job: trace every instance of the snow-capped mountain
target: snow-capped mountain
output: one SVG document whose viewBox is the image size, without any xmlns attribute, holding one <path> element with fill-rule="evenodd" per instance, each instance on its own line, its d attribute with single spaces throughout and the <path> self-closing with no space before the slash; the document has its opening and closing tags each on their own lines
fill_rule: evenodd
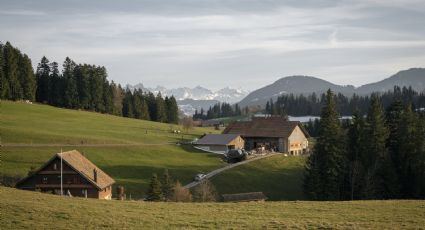
<svg viewBox="0 0 425 230">
<path fill-rule="evenodd" d="M 178 103 L 179 109 L 186 115 L 190 116 L 194 114 L 196 110 L 200 111 L 202 107 L 206 112 L 209 107 L 217 103 L 222 102 L 230 103 L 232 104 L 241 101 L 245 96 L 249 94 L 249 91 L 241 89 L 235 89 L 228 87 L 215 91 L 210 90 L 206 88 L 199 86 L 192 88 L 184 87 L 168 89 L 162 86 L 158 86 L 154 88 L 144 87 L 142 83 L 133 86 L 129 85 L 125 86 L 132 90 L 137 89 L 141 89 L 146 92 L 147 91 L 157 94 L 160 92 L 163 96 L 169 96 L 173 95 L 176 99 Z"/>
<path fill-rule="evenodd" d="M 128 88 L 133 90 L 136 89 L 142 89 L 143 91 L 147 91 L 152 92 L 156 94 L 160 92 L 164 96 L 169 96 L 173 95 L 177 100 L 193 99 L 194 100 L 215 100 L 220 102 L 235 103 L 239 101 L 245 97 L 250 92 L 242 89 L 235 89 L 227 87 L 216 91 L 213 91 L 203 87 L 199 86 L 192 88 L 184 87 L 168 89 L 162 86 L 158 86 L 154 88 L 144 87 L 144 84 L 138 84 L 133 86 L 127 85 Z"/>
</svg>

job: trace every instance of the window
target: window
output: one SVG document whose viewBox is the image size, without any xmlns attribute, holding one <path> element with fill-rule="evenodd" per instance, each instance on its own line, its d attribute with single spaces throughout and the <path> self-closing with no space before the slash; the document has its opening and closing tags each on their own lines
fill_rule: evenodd
<svg viewBox="0 0 425 230">
<path fill-rule="evenodd" d="M 57 170 L 57 165 L 58 164 L 54 163 L 53 168 L 55 170 Z"/>
<path fill-rule="evenodd" d="M 47 177 L 43 177 L 42 179 L 42 183 L 45 184 L 47 184 L 48 180 L 48 178 Z"/>
</svg>

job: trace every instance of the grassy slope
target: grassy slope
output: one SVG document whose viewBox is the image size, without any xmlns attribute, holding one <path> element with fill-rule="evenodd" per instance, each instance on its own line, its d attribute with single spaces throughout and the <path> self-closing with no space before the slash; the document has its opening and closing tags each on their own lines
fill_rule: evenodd
<svg viewBox="0 0 425 230">
<path fill-rule="evenodd" d="M 366 201 L 344 202 L 281 202 L 247 203 L 155 203 L 128 201 L 104 201 L 91 199 L 71 198 L 64 198 L 52 195 L 17 190 L 9 188 L 0 187 L 0 208 L 1 212 L 0 225 L 5 229 L 138 229 L 162 229 L 166 228 L 195 229 L 201 228 L 218 229 L 230 228 L 235 229 L 286 228 L 296 228 L 301 229 L 314 228 L 353 229 L 365 228 L 372 229 L 417 229 L 425 226 L 425 201 Z"/>
<path fill-rule="evenodd" d="M 200 152 L 191 148 L 178 146 L 174 144 L 169 144 L 181 139 L 181 135 L 172 134 L 169 130 L 181 128 L 177 126 L 125 118 L 89 112 L 61 109 L 43 105 L 29 104 L 0 101 L 0 131 L 2 144 L 18 143 L 31 144 L 108 144 L 114 143 L 123 144 L 133 144 L 128 146 L 100 147 L 63 147 L 64 151 L 74 149 L 81 151 L 92 161 L 109 174 L 120 184 L 125 185 L 127 193 L 135 197 L 140 197 L 145 189 L 153 172 L 161 173 L 167 167 L 172 175 L 184 183 L 189 182 L 193 175 L 201 171 L 209 171 L 224 165 L 218 157 Z M 2 153 L 1 176 L 24 176 L 31 166 L 40 166 L 55 153 L 60 151 L 61 147 L 6 147 L 1 148 Z M 192 138 L 208 132 L 215 132 L 211 129 L 196 128 L 183 138 Z"/>
<path fill-rule="evenodd" d="M 305 161 L 305 157 L 286 157 L 282 155 L 277 155 L 269 158 L 262 159 L 251 163 L 234 168 L 223 173 L 212 179 L 212 182 L 216 185 L 217 189 L 220 194 L 244 192 L 251 192 L 262 191 L 271 200 L 300 200 L 304 199 L 301 185 L 303 174 L 303 169 Z"/>
</svg>

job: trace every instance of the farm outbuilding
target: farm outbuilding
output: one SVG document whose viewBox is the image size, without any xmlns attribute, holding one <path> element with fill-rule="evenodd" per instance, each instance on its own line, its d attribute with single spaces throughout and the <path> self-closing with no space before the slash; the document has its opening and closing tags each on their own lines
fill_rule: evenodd
<svg viewBox="0 0 425 230">
<path fill-rule="evenodd" d="M 292 155 L 299 155 L 305 153 L 308 149 L 308 139 L 309 135 L 299 121 L 289 121 L 281 117 L 254 117 L 249 121 L 243 121 L 235 122 L 226 127 L 222 134 L 231 134 L 240 135 L 245 140 L 245 144 L 244 148 L 249 151 L 250 150 L 261 148 L 268 150 L 272 150 L 276 152 L 286 152 Z"/>
<path fill-rule="evenodd" d="M 251 193 L 247 193 L 229 194 L 222 194 L 223 202 L 244 202 L 259 201 L 263 201 L 267 200 L 267 197 L 261 192 L 249 192 Z"/>
<path fill-rule="evenodd" d="M 16 188 L 27 190 L 46 192 L 54 194 L 81 197 L 103 199 L 112 199 L 112 186 L 115 182 L 112 178 L 95 165 L 79 152 L 76 150 L 69 151 L 55 154 L 53 157 L 37 170 L 17 183 Z"/>
<path fill-rule="evenodd" d="M 233 134 L 207 134 L 200 139 L 196 142 L 193 144 L 197 147 L 204 150 L 209 151 L 224 153 L 231 149 L 243 149 L 245 144 L 245 141 L 239 136 L 241 135 Z"/>
</svg>

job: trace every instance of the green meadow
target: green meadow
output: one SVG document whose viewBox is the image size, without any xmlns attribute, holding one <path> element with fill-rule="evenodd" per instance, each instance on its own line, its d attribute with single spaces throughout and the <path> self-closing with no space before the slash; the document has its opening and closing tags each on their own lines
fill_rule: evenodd
<svg viewBox="0 0 425 230">
<path fill-rule="evenodd" d="M 132 201 L 101 200 L 63 197 L 35 192 L 23 191 L 10 188 L 0 187 L 0 208 L 1 212 L 0 225 L 4 229 L 164 229 L 305 229 L 424 229 L 425 223 L 425 201 L 411 201 L 407 200 L 379 201 L 327 202 L 293 201 L 234 203 L 163 203 Z"/>
<path fill-rule="evenodd" d="M 172 176 L 184 183 L 190 182 L 196 173 L 211 171 L 224 165 L 221 159 L 215 155 L 205 153 L 186 145 L 176 145 L 179 140 L 191 140 L 205 133 L 218 132 L 210 128 L 193 128 L 186 133 L 181 126 L 126 118 L 90 112 L 64 109 L 43 105 L 1 101 L 0 128 L 2 147 L 1 177 L 24 177 L 31 167 L 39 167 L 55 153 L 75 149 L 79 150 L 89 159 L 114 178 L 118 185 L 124 185 L 126 193 L 134 198 L 141 198 L 153 173 L 162 174 L 166 167 Z M 184 134 L 174 134 L 172 130 L 181 130 Z"/>
</svg>

